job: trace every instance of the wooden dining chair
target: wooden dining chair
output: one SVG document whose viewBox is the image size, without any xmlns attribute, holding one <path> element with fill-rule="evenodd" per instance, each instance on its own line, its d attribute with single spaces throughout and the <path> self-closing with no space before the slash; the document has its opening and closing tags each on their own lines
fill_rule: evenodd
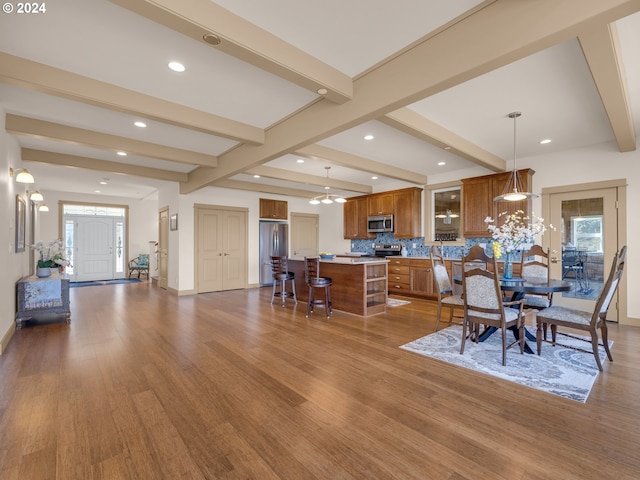
<svg viewBox="0 0 640 480">
<path fill-rule="evenodd" d="M 501 290 L 498 270 L 495 258 L 488 258 L 482 249 L 482 256 L 492 263 L 492 269 L 474 268 L 464 271 L 462 275 L 464 310 L 464 319 L 460 354 L 463 354 L 467 337 L 467 328 L 472 333 L 471 337 L 478 343 L 480 325 L 499 328 L 501 332 L 502 348 L 502 366 L 506 365 L 506 350 L 516 344 L 520 344 L 520 352 L 524 353 L 524 328 L 523 299 L 511 301 L 504 301 Z M 518 330 L 517 340 L 507 345 L 507 329 L 514 327 Z M 463 258 L 463 265 L 480 255 L 474 252 Z"/>
<path fill-rule="evenodd" d="M 538 312 L 536 316 L 537 328 L 536 336 L 538 356 L 541 352 L 542 332 L 548 324 L 551 328 L 552 338 L 550 342 L 554 346 L 559 345 L 588 353 L 593 353 L 599 370 L 603 370 L 598 351 L 599 345 L 603 346 L 609 361 L 613 361 L 609 348 L 606 319 L 606 315 L 621 278 L 626 260 L 627 247 L 625 245 L 620 251 L 616 252 L 608 279 L 604 285 L 593 312 L 584 311 L 560 306 L 552 306 Z M 591 351 L 573 346 L 564 345 L 557 342 L 558 326 L 565 327 L 590 333 Z M 560 333 L 564 336 L 583 339 L 566 333 Z M 598 338 L 598 328 L 601 332 L 601 343 Z"/>
<path fill-rule="evenodd" d="M 441 250 L 435 246 L 430 249 L 430 258 L 432 267 L 432 271 L 438 299 L 437 321 L 435 325 L 434 332 L 438 330 L 441 319 L 443 307 L 449 309 L 449 315 L 447 323 L 450 325 L 463 323 L 464 315 L 454 315 L 456 309 L 463 313 L 462 309 L 464 305 L 463 299 L 460 294 L 454 294 L 451 281 L 445 265 Z M 461 320 L 457 322 L 454 321 L 454 317 Z"/>
<path fill-rule="evenodd" d="M 548 281 L 550 277 L 549 262 L 549 249 L 545 250 L 541 246 L 536 244 L 531 247 L 528 251 L 523 251 L 521 261 L 521 276 L 526 277 L 532 277 L 544 279 Z M 534 294 L 526 294 L 524 297 L 524 307 L 539 310 L 552 306 L 553 294 L 552 293 Z"/>
</svg>

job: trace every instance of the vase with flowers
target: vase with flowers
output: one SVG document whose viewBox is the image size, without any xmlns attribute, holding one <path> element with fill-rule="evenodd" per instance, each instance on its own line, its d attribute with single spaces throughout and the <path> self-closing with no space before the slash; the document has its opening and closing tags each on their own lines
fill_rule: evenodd
<svg viewBox="0 0 640 480">
<path fill-rule="evenodd" d="M 491 217 L 487 217 L 484 222 L 488 224 L 488 229 L 493 240 L 493 254 L 498 259 L 504 255 L 504 265 L 503 274 L 504 278 L 509 279 L 513 278 L 512 254 L 529 246 L 534 244 L 536 236 L 544 234 L 546 230 L 543 219 L 532 214 L 532 216 L 526 216 L 523 210 L 518 210 L 511 214 L 504 212 L 499 215 L 499 217 L 505 215 L 505 219 L 503 225 L 497 226 Z"/>
<path fill-rule="evenodd" d="M 31 248 L 38 252 L 39 256 L 37 263 L 37 268 L 36 275 L 39 277 L 45 277 L 50 276 L 52 267 L 53 268 L 63 271 L 65 267 L 69 265 L 69 261 L 65 258 L 64 251 L 64 246 L 62 240 L 59 239 L 45 243 L 41 240 L 30 246 Z"/>
</svg>

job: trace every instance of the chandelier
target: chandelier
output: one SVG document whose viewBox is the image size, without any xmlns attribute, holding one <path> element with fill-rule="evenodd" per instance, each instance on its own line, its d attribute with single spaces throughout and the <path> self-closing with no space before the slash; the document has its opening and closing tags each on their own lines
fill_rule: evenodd
<svg viewBox="0 0 640 480">
<path fill-rule="evenodd" d="M 323 188 L 328 191 L 324 194 L 314 197 L 309 203 L 313 205 L 317 205 L 321 203 L 326 204 L 330 204 L 334 202 L 339 203 L 345 203 L 346 199 L 339 195 L 327 193 L 331 189 L 328 185 Z M 325 166 L 327 181 L 328 184 L 330 166 Z"/>
<path fill-rule="evenodd" d="M 522 115 L 520 112 L 513 112 L 507 115 L 508 117 L 513 119 L 513 153 L 514 163 L 513 170 L 505 186 L 501 195 L 497 196 L 493 199 L 495 202 L 502 201 L 519 201 L 531 197 L 538 197 L 534 194 L 526 191 L 522 192 L 518 190 L 518 176 L 517 169 L 516 146 L 516 119 Z"/>
</svg>

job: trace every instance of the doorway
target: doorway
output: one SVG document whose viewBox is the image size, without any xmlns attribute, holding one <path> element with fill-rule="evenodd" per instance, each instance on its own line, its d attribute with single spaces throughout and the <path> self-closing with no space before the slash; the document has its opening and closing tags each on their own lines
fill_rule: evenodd
<svg viewBox="0 0 640 480">
<path fill-rule="evenodd" d="M 165 207 L 159 210 L 159 238 L 157 250 L 158 260 L 157 258 L 158 266 L 158 286 L 164 289 L 168 289 L 168 257 L 169 223 L 169 207 Z"/>
<path fill-rule="evenodd" d="M 619 208 L 625 197 L 626 182 L 619 185 L 615 182 L 599 182 L 594 184 L 587 184 L 543 189 L 543 215 L 554 228 L 549 230 L 545 238 L 551 251 L 550 260 L 550 274 L 552 278 L 561 278 L 572 284 L 571 291 L 553 295 L 553 304 L 593 312 L 603 286 L 609 274 L 613 259 L 618 249 L 626 243 L 624 239 L 625 225 L 621 224 L 625 218 Z M 626 282 L 621 282 L 617 295 L 619 300 L 611 303 L 607 319 L 613 321 L 618 321 L 622 318 L 626 318 Z"/>
</svg>

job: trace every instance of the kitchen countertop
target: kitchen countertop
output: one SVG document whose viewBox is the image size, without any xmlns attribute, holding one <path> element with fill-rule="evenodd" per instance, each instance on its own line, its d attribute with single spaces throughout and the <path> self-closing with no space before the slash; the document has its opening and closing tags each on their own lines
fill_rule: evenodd
<svg viewBox="0 0 640 480">
<path fill-rule="evenodd" d="M 388 263 L 388 258 L 382 257 L 338 257 L 331 259 L 320 259 L 320 263 L 347 264 L 364 264 L 362 263 L 377 264 Z M 289 260 L 296 261 L 304 261 L 304 257 L 298 257 L 294 256 L 289 258 Z"/>
</svg>

